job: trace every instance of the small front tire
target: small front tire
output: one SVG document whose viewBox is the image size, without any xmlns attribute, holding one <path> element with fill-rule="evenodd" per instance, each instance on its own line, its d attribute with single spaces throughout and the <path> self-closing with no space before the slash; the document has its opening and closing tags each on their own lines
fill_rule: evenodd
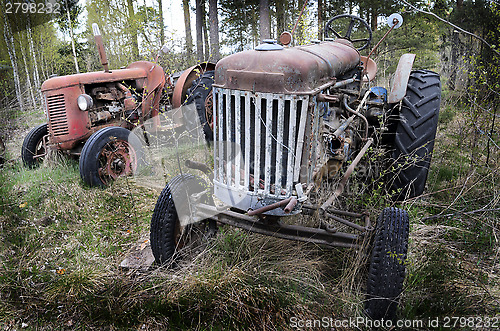
<svg viewBox="0 0 500 331">
<path fill-rule="evenodd" d="M 365 306 L 366 313 L 371 319 L 376 320 L 386 319 L 395 320 L 397 311 L 399 297 L 402 293 L 406 270 L 406 261 L 408 245 L 409 227 L 409 217 L 407 212 L 398 208 L 393 207 L 389 208 L 385 208 L 379 217 L 376 226 L 367 282 L 367 300 Z"/>
<path fill-rule="evenodd" d="M 106 127 L 94 133 L 86 142 L 81 152 L 79 163 L 79 169 L 82 180 L 89 186 L 105 187 L 118 178 L 118 177 L 132 175 L 142 163 L 143 159 L 143 151 L 142 144 L 138 137 L 133 133 L 126 129 L 121 127 Z"/>
<path fill-rule="evenodd" d="M 151 221 L 150 234 L 151 247 L 155 261 L 158 265 L 162 265 L 170 263 L 175 264 L 179 259 L 182 249 L 199 246 L 200 239 L 211 236 L 216 230 L 215 220 L 203 221 L 196 223 L 192 223 L 192 207 L 190 199 L 191 195 L 205 191 L 207 187 L 206 183 L 200 178 L 196 176 L 188 174 L 182 174 L 175 177 L 169 181 L 161 193 L 156 203 Z M 208 196 L 203 194 L 200 202 L 206 203 L 208 200 Z"/>
<path fill-rule="evenodd" d="M 29 168 L 33 168 L 39 165 L 43 160 L 46 154 L 46 147 L 44 141 L 44 137 L 48 135 L 48 125 L 45 123 L 38 126 L 31 130 L 25 138 L 22 146 L 21 155 L 22 160 L 24 165 Z"/>
</svg>

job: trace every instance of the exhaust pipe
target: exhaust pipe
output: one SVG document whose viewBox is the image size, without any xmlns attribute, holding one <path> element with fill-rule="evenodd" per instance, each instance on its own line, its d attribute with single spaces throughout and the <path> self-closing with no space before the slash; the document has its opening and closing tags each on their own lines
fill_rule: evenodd
<svg viewBox="0 0 500 331">
<path fill-rule="evenodd" d="M 108 63 L 108 62 L 104 46 L 102 37 L 98 26 L 97 23 L 93 23 L 92 26 L 93 31 L 95 40 L 98 50 L 101 62 L 104 68 L 104 72 L 109 72 Z"/>
</svg>

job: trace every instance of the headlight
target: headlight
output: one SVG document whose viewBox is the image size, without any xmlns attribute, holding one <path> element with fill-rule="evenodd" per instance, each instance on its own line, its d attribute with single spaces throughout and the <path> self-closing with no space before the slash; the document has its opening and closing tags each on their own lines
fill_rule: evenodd
<svg viewBox="0 0 500 331">
<path fill-rule="evenodd" d="M 77 99 L 77 103 L 80 110 L 85 111 L 92 107 L 93 105 L 93 101 L 91 97 L 89 95 L 85 94 L 81 94 Z"/>
</svg>

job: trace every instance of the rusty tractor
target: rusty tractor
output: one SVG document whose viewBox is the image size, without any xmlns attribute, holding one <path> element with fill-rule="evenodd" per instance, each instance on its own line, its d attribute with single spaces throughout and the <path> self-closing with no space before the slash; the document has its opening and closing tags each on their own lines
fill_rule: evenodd
<svg viewBox="0 0 500 331">
<path fill-rule="evenodd" d="M 186 91 L 197 92 L 192 85 L 202 74 L 213 72 L 214 64 L 206 63 L 191 67 L 183 72 L 166 77 L 162 68 L 158 64 L 146 61 L 135 62 L 123 69 L 109 70 L 103 42 L 98 26 L 94 23 L 93 30 L 99 54 L 104 71 L 77 74 L 59 77 L 52 77 L 43 83 L 42 88 L 44 99 L 44 111 L 47 117 L 47 122 L 31 130 L 23 142 L 21 154 L 24 165 L 28 167 L 35 167 L 43 160 L 49 150 L 56 150 L 78 157 L 80 174 L 84 182 L 90 186 L 105 187 L 120 176 L 131 175 L 143 161 L 143 146 L 148 137 L 141 137 L 131 132 L 132 129 L 141 127 L 149 120 L 153 121 L 153 125 L 159 126 L 159 113 L 173 107 L 179 108 L 188 99 Z M 204 112 L 200 112 L 202 123 L 206 121 Z M 204 100 L 198 99 L 193 101 L 204 105 Z M 179 126 L 184 125 L 177 120 L 175 125 Z"/>
<path fill-rule="evenodd" d="M 194 239 L 214 232 L 218 224 L 226 224 L 260 234 L 332 247 L 360 248 L 364 242 L 371 242 L 366 290 L 365 312 L 373 319 L 394 319 L 404 282 L 409 230 L 409 217 L 407 211 L 394 207 L 385 208 L 376 219 L 364 211 L 345 211 L 340 203 L 354 173 L 363 169 L 364 155 L 370 150 L 382 150 L 392 180 L 387 179 L 390 194 L 395 201 L 423 194 L 435 138 L 441 94 L 439 74 L 426 70 L 412 70 L 415 54 L 406 54 L 401 57 L 389 91 L 384 88 L 371 85 L 378 67 L 371 57 L 380 42 L 364 57 L 359 52 L 368 47 L 373 33 L 365 20 L 353 15 L 338 15 L 325 25 L 325 40 L 302 46 L 290 47 L 291 33 L 284 32 L 279 43 L 268 39 L 254 49 L 237 53 L 222 59 L 216 65 L 212 94 L 213 102 L 213 171 L 206 171 L 210 186 L 201 177 L 184 173 L 173 178 L 166 186 L 159 197 L 152 216 L 150 236 L 152 250 L 157 264 L 174 264 Z M 305 226 L 296 221 L 301 214 L 315 214 L 320 221 L 319 226 Z M 402 15 L 394 14 L 388 17 L 388 33 L 402 24 Z M 317 197 L 314 193 L 324 184 L 333 183 L 325 196 Z"/>
</svg>

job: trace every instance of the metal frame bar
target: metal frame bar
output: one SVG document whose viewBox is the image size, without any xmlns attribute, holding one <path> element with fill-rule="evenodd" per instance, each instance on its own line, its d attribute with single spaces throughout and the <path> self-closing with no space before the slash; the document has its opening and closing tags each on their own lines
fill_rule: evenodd
<svg viewBox="0 0 500 331">
<path fill-rule="evenodd" d="M 362 240 L 365 238 L 364 234 L 356 234 L 340 232 L 333 232 L 323 229 L 294 225 L 282 224 L 279 222 L 261 222 L 258 218 L 227 210 L 218 210 L 216 207 L 204 204 L 197 204 L 196 208 L 199 218 L 207 218 L 217 219 L 221 223 L 241 228 L 252 232 L 284 239 L 311 243 L 333 247 L 359 248 Z"/>
</svg>

